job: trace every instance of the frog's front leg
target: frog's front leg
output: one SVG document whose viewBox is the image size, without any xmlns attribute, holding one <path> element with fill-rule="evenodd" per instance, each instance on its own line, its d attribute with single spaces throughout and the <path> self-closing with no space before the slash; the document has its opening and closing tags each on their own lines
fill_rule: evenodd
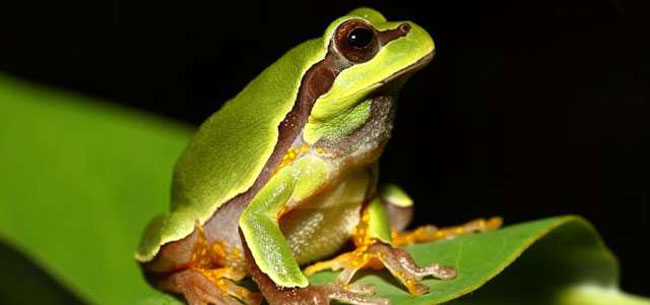
<svg viewBox="0 0 650 305">
<path fill-rule="evenodd" d="M 244 250 L 249 267 L 249 272 L 270 305 L 306 305 L 329 304 L 332 299 L 352 304 L 365 305 L 385 305 L 388 301 L 368 297 L 373 291 L 367 287 L 361 286 L 333 284 L 321 286 L 311 286 L 295 260 L 292 251 L 279 226 L 279 219 L 287 209 L 287 205 L 291 202 L 302 200 L 304 196 L 312 193 L 326 181 L 328 172 L 326 163 L 315 157 L 307 156 L 298 160 L 294 164 L 282 169 L 274 175 L 271 181 L 255 196 L 241 216 L 240 221 L 240 229 Z"/>
<path fill-rule="evenodd" d="M 361 222 L 353 234 L 353 240 L 357 248 L 351 252 L 345 253 L 331 260 L 317 263 L 305 269 L 305 273 L 309 275 L 319 271 L 329 269 L 341 271 L 337 279 L 339 283 L 344 285 L 349 283 L 357 271 L 363 268 L 379 269 L 385 267 L 398 279 L 405 285 L 411 294 L 420 295 L 428 292 L 429 287 L 420 282 L 425 276 L 432 276 L 439 279 L 451 279 L 456 276 L 455 267 L 433 264 L 423 267 L 417 265 L 406 251 L 391 246 L 391 231 L 383 200 L 375 197 L 362 212 Z"/>
<path fill-rule="evenodd" d="M 494 217 L 487 219 L 479 218 L 457 226 L 439 228 L 433 225 L 428 225 L 422 226 L 410 231 L 403 231 L 408 225 L 412 217 L 413 211 L 413 201 L 402 189 L 392 184 L 382 185 L 379 191 L 379 196 L 384 203 L 388 212 L 390 225 L 392 229 L 392 244 L 398 246 L 402 246 L 453 238 L 474 233 L 488 232 L 498 229 L 502 223 L 501 217 Z"/>
<path fill-rule="evenodd" d="M 262 292 L 267 302 L 271 305 L 325 305 L 330 304 L 331 300 L 336 300 L 347 304 L 364 305 L 389 305 L 388 300 L 378 298 L 368 297 L 375 292 L 373 286 L 351 285 L 344 285 L 340 283 L 336 283 L 319 286 L 309 285 L 305 287 L 281 287 L 276 284 L 267 273 L 262 272 L 254 259 L 242 233 L 242 238 L 245 255 L 249 264 L 249 272 L 252 278 Z"/>
</svg>

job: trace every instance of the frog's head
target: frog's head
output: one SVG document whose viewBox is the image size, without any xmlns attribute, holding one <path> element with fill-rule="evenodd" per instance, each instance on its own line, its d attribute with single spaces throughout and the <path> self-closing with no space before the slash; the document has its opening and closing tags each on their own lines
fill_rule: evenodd
<svg viewBox="0 0 650 305">
<path fill-rule="evenodd" d="M 304 140 L 310 144 L 316 143 L 328 146 L 346 147 L 346 151 L 358 150 L 362 146 L 383 147 L 390 134 L 395 103 L 398 91 L 411 74 L 431 61 L 435 49 L 433 40 L 427 32 L 413 22 L 389 22 L 377 11 L 367 8 L 361 8 L 353 11 L 331 23 L 323 35 L 322 42 L 328 51 L 324 61 L 329 63 L 335 76 L 330 88 L 316 100 L 303 133 Z"/>
</svg>

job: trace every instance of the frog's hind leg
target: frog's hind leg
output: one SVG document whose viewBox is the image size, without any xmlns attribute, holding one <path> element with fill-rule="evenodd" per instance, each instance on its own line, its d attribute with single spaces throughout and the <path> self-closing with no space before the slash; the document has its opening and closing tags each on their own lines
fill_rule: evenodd
<svg viewBox="0 0 650 305">
<path fill-rule="evenodd" d="M 188 260 L 171 271 L 158 275 L 152 280 L 157 287 L 169 292 L 183 295 L 190 305 L 205 305 L 209 304 L 222 305 L 259 305 L 263 299 L 261 293 L 254 293 L 234 283 L 241 280 L 247 275 L 243 254 L 236 247 L 228 247 L 225 243 L 215 242 L 210 243 L 206 238 L 203 228 L 199 226 L 193 234 L 189 247 Z M 182 246 L 178 248 L 186 248 Z"/>
<path fill-rule="evenodd" d="M 397 246 L 403 246 L 429 242 L 445 239 L 451 239 L 457 237 L 474 233 L 479 233 L 493 231 L 499 228 L 502 224 L 502 219 L 499 217 L 495 217 L 488 219 L 476 219 L 462 225 L 442 228 L 431 225 L 422 226 L 410 231 L 401 231 L 393 230 L 392 235 L 393 244 Z"/>
<path fill-rule="evenodd" d="M 477 219 L 459 226 L 441 228 L 431 225 L 426 225 L 410 231 L 404 231 L 412 219 L 413 211 L 413 200 L 399 187 L 392 184 L 382 185 L 379 191 L 379 196 L 384 203 L 391 229 L 392 229 L 392 244 L 398 246 L 409 245 L 434 241 L 444 239 L 449 239 L 474 233 L 478 233 L 492 231 L 498 229 L 502 223 L 501 217 L 495 217 L 488 219 Z"/>
<path fill-rule="evenodd" d="M 174 273 L 165 278 L 160 280 L 159 287 L 167 291 L 183 295 L 190 305 L 205 305 L 209 304 L 222 305 L 257 305 L 261 303 L 262 299 L 261 295 L 257 293 L 253 293 L 244 288 L 237 285 L 233 282 L 241 279 L 243 276 L 236 275 L 232 277 L 233 270 L 226 268 L 220 268 L 218 269 L 189 269 Z"/>
</svg>

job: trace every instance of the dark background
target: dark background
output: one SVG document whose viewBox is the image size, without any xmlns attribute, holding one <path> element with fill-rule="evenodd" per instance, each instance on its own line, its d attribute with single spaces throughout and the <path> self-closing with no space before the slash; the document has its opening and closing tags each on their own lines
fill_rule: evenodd
<svg viewBox="0 0 650 305">
<path fill-rule="evenodd" d="M 632 292 L 647 294 L 648 252 L 644 250 L 650 231 L 650 162 L 650 126 L 649 53 L 648 1 L 616 0 L 448 1 L 401 1 L 363 2 L 381 11 L 391 20 L 411 19 L 428 29 L 438 44 L 435 62 L 412 78 L 403 91 L 394 136 L 382 160 L 382 179 L 402 184 L 417 202 L 417 224 L 433 221 L 443 226 L 483 216 L 501 215 L 510 223 L 567 213 L 581 214 L 593 222 L 621 260 L 623 287 Z M 31 80 L 84 93 L 198 125 L 257 74 L 294 45 L 320 35 L 330 21 L 362 3 L 324 1 L 287 3 L 236 1 L 227 5 L 214 1 L 202 3 L 181 2 L 148 4 L 135 1 L 81 1 L 16 2 L 2 5 L 0 35 L 0 70 Z"/>
</svg>

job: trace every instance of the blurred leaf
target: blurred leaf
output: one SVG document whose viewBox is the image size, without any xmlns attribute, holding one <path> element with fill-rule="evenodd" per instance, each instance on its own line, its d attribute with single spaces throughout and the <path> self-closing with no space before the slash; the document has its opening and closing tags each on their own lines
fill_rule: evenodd
<svg viewBox="0 0 650 305">
<path fill-rule="evenodd" d="M 181 151 L 191 132 L 190 128 L 91 99 L 32 86 L 0 75 L 0 186 L 0 236 L 45 270 L 47 274 L 32 270 L 35 286 L 43 280 L 56 289 L 51 300 L 68 299 L 69 304 L 80 300 L 56 285 L 48 275 L 57 279 L 83 300 L 98 304 L 182 304 L 177 299 L 155 291 L 146 284 L 132 256 L 143 226 L 154 214 L 166 210 L 173 163 Z M 390 298 L 394 304 L 433 304 L 445 302 L 462 305 L 555 304 L 563 305 L 650 304 L 647 300 L 626 295 L 617 290 L 617 263 L 589 224 L 577 217 L 558 217 L 513 226 L 494 232 L 417 246 L 408 249 L 420 264 L 439 262 L 458 267 L 459 277 L 451 281 L 425 280 L 433 288 L 430 294 L 420 297 L 411 296 L 385 272 L 365 272 L 358 281 L 375 284 L 380 296 Z M 23 257 L 18 264 L 12 251 L 0 251 L 0 266 L 8 279 L 30 268 L 15 267 L 30 264 Z M 315 284 L 331 281 L 336 273 L 322 272 L 310 278 Z M 10 288 L 25 285 L 18 281 L 13 285 L 5 280 L 1 284 Z M 50 288 L 34 288 L 45 295 Z M 484 284 L 484 289 L 468 294 Z M 15 290 L 18 297 L 25 293 Z M 504 269 L 516 259 L 512 267 Z"/>
<path fill-rule="evenodd" d="M 120 108 L 83 96 L 45 89 L 0 75 L 0 231 L 0 237 L 21 251 L 82 298 L 97 304 L 121 304 L 139 299 L 156 293 L 144 281 L 133 258 L 133 253 L 146 222 L 155 214 L 167 209 L 172 167 L 191 133 L 191 128 L 127 109 Z"/>
<path fill-rule="evenodd" d="M 0 304 L 24 304 L 27 299 L 31 304 L 48 305 L 79 305 L 84 303 L 59 283 L 30 261 L 25 256 L 1 242 L 0 243 Z"/>
</svg>

